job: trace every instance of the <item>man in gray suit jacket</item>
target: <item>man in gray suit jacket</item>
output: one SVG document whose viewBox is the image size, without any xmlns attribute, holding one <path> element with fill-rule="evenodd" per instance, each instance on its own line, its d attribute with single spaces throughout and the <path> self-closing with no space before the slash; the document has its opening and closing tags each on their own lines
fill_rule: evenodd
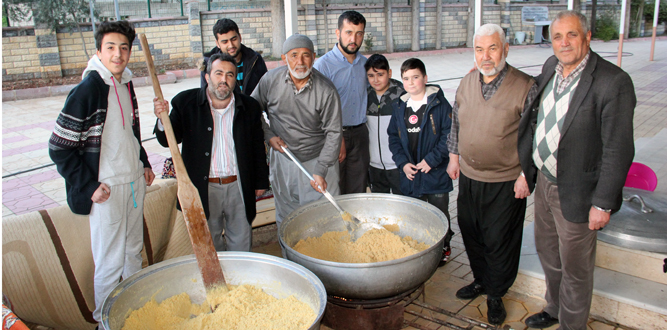
<svg viewBox="0 0 667 330">
<path fill-rule="evenodd" d="M 554 55 L 547 60 L 537 81 L 541 95 L 522 118 L 519 129 L 519 151 L 522 167 L 531 188 L 536 181 L 535 198 L 535 238 L 538 255 L 545 273 L 547 290 L 545 296 L 547 304 L 543 311 L 526 319 L 526 325 L 533 328 L 545 328 L 560 322 L 560 329 L 586 329 L 592 297 L 597 232 L 609 222 L 610 214 L 620 208 L 622 201 L 622 189 L 634 155 L 633 130 L 633 116 L 636 100 L 633 83 L 628 74 L 590 50 L 591 33 L 588 29 L 586 17 L 577 12 L 565 11 L 558 14 L 550 27 Z"/>
</svg>

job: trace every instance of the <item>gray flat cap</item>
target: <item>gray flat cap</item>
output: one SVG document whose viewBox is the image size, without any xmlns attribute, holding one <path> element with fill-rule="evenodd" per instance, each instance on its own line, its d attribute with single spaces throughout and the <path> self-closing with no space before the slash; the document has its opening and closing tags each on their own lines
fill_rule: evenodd
<svg viewBox="0 0 667 330">
<path fill-rule="evenodd" d="M 310 38 L 304 35 L 299 34 L 295 34 L 286 39 L 283 45 L 282 53 L 285 54 L 294 49 L 299 48 L 307 48 L 314 53 L 314 47 L 313 43 Z"/>
</svg>

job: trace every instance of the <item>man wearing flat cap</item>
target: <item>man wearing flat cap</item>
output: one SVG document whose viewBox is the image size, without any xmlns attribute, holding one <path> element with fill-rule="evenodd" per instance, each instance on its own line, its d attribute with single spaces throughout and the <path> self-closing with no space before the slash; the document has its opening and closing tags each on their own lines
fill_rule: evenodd
<svg viewBox="0 0 667 330">
<path fill-rule="evenodd" d="M 295 34 L 288 38 L 283 45 L 281 58 L 287 65 L 269 71 L 261 79 L 251 96 L 257 100 L 268 117 L 268 123 L 264 122 L 264 138 L 271 147 L 269 154 L 270 170 L 270 180 L 274 194 L 276 213 L 276 220 L 278 227 L 287 215 L 300 206 L 323 198 L 318 186 L 329 191 L 333 195 L 338 195 L 340 191 L 338 184 L 339 178 L 338 157 L 341 145 L 342 127 L 340 98 L 333 83 L 313 67 L 315 56 L 313 42 L 304 35 Z M 287 147 L 313 176 L 316 181 L 311 181 L 284 152 L 283 147 Z"/>
</svg>

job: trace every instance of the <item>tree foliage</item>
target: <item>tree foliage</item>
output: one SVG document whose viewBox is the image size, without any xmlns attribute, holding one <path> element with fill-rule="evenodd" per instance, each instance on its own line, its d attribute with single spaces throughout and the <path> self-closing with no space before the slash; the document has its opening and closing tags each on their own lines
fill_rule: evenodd
<svg viewBox="0 0 667 330">
<path fill-rule="evenodd" d="M 28 18 L 31 14 L 36 24 L 43 24 L 54 32 L 59 28 L 65 28 L 69 30 L 70 34 L 75 31 L 79 32 L 86 56 L 90 59 L 79 23 L 83 22 L 86 18 L 90 17 L 90 4 L 95 0 L 8 0 L 7 3 L 16 8 L 27 8 L 31 9 L 30 14 L 16 10 L 8 13 L 10 18 L 23 19 Z M 94 11 L 94 16 L 98 18 L 98 13 Z"/>
<path fill-rule="evenodd" d="M 667 22 L 667 1 L 664 0 L 660 2 L 659 8 L 658 19 L 658 24 L 662 23 Z M 652 21 L 654 16 L 655 0 L 647 3 L 644 9 L 644 16 L 647 21 Z"/>
<path fill-rule="evenodd" d="M 21 0 L 6 0 L 2 2 L 2 6 L 3 26 L 9 26 L 10 26 L 12 22 L 18 22 L 27 21 L 32 18 L 31 1 Z M 5 20 L 7 24 L 5 25 Z"/>
</svg>

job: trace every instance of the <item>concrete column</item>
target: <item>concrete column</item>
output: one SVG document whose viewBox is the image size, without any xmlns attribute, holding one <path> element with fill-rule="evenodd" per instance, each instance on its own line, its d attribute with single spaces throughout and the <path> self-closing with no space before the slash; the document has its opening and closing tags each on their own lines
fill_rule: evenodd
<svg viewBox="0 0 667 330">
<path fill-rule="evenodd" d="M 35 18 L 34 30 L 38 52 L 40 71 L 39 73 L 35 72 L 34 75 L 35 78 L 40 78 L 63 77 L 61 61 L 59 53 L 59 47 L 57 41 L 56 33 L 49 28 L 45 23 L 40 22 Z M 37 17 L 36 12 L 40 9 L 35 5 L 33 5 L 33 17 Z"/>
<path fill-rule="evenodd" d="M 193 62 L 197 61 L 197 60 L 203 56 L 203 43 L 201 25 L 201 19 L 198 1 L 188 1 L 186 4 L 188 19 L 188 24 L 190 44 L 190 49 L 192 53 L 191 57 Z"/>
<path fill-rule="evenodd" d="M 271 0 L 271 10 L 272 32 L 272 56 L 276 58 L 280 58 L 282 54 L 282 46 L 286 39 L 285 22 L 285 11 L 284 0 Z"/>
<path fill-rule="evenodd" d="M 436 35 L 435 48 L 438 49 L 442 49 L 442 32 L 443 18 L 444 20 L 442 13 L 442 0 L 436 0 Z"/>
<path fill-rule="evenodd" d="M 390 53 L 394 52 L 393 31 L 392 24 L 393 24 L 392 17 L 392 5 L 391 0 L 384 0 L 384 8 L 385 24 L 386 46 L 386 52 Z M 437 0 L 440 1 L 442 0 Z"/>
<path fill-rule="evenodd" d="M 316 19 L 317 21 L 315 6 L 315 0 L 301 0 L 301 4 L 305 9 L 305 29 L 301 32 L 312 40 L 316 51 L 319 49 L 318 40 L 317 28 Z"/>
<path fill-rule="evenodd" d="M 285 18 L 285 26 L 286 36 L 288 37 L 299 32 L 298 27 L 297 0 L 284 0 Z"/>
<path fill-rule="evenodd" d="M 420 14 L 419 10 L 420 6 L 420 0 L 410 0 L 412 5 L 412 36 L 411 51 L 420 51 Z"/>
<path fill-rule="evenodd" d="M 425 40 L 426 38 L 425 33 L 425 26 L 426 22 L 425 18 L 426 14 L 425 10 L 426 0 L 419 0 L 419 39 L 420 49 L 425 49 Z"/>
<path fill-rule="evenodd" d="M 477 0 L 469 0 L 468 3 L 469 4 L 468 11 L 467 30 L 466 47 L 472 48 L 473 46 L 473 41 L 475 30 L 475 4 Z"/>
<path fill-rule="evenodd" d="M 511 27 L 510 16 L 510 0 L 498 0 L 498 4 L 500 5 L 501 13 L 500 26 L 505 30 L 506 34 L 506 41 L 508 41 L 512 39 L 509 34 L 513 32 L 514 31 L 509 31 L 510 27 Z"/>
</svg>

